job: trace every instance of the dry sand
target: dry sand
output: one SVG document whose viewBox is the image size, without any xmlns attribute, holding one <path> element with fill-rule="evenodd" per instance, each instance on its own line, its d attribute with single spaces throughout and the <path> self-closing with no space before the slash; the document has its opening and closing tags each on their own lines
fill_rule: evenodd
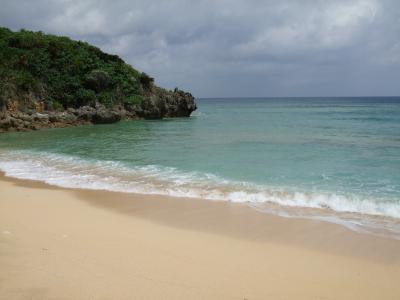
<svg viewBox="0 0 400 300">
<path fill-rule="evenodd" d="M 338 225 L 314 221 L 282 218 L 260 213 L 243 205 L 197 200 L 91 191 L 61 189 L 34 182 L 12 180 L 2 177 L 0 181 L 0 299 L 290 299 L 400 299 L 400 241 L 359 234 Z"/>
</svg>

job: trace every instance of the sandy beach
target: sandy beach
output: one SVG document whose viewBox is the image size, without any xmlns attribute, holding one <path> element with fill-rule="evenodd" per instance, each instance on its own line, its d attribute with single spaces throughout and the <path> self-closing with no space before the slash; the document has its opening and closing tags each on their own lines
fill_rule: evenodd
<svg viewBox="0 0 400 300">
<path fill-rule="evenodd" d="M 400 299 L 400 241 L 352 232 L 342 226 L 323 222 L 283 218 L 261 213 L 244 205 L 196 200 L 83 190 L 71 190 L 52 187 L 41 183 L 17 180 L 2 177 L 0 183 L 0 299 L 290 299 Z"/>
</svg>

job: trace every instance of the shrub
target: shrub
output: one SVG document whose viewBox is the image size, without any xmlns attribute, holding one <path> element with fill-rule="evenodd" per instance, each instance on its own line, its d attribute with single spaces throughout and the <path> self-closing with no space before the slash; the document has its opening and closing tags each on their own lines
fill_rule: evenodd
<svg viewBox="0 0 400 300">
<path fill-rule="evenodd" d="M 23 30 L 21 30 L 21 31 L 11 36 L 9 40 L 9 46 L 12 47 L 24 49 L 28 49 L 44 47 L 46 45 L 45 41 L 41 32 L 39 32 L 35 35 L 32 35 L 29 31 Z"/>
<path fill-rule="evenodd" d="M 99 102 L 107 107 L 111 107 L 115 102 L 114 103 L 114 98 L 112 94 L 108 92 L 104 92 L 98 95 L 98 100 Z"/>
<path fill-rule="evenodd" d="M 108 73 L 102 70 L 92 70 L 86 77 L 86 78 L 85 82 L 87 87 L 97 92 L 98 93 L 107 89 L 111 83 L 111 79 Z"/>
<path fill-rule="evenodd" d="M 143 72 L 140 75 L 140 82 L 145 89 L 150 89 L 152 84 L 153 84 L 154 80 L 154 78 L 150 77 L 150 76 Z"/>
<path fill-rule="evenodd" d="M 64 109 L 63 105 L 59 102 L 57 101 L 53 101 L 52 106 L 54 107 L 52 108 L 59 111 L 63 111 Z"/>
<path fill-rule="evenodd" d="M 96 95 L 94 91 L 92 90 L 84 89 L 80 88 L 77 93 L 77 106 L 93 105 L 95 103 L 96 99 Z"/>
<path fill-rule="evenodd" d="M 37 89 L 38 84 L 37 81 L 30 73 L 26 72 L 19 72 L 21 73 L 17 73 L 15 77 L 15 81 L 18 88 L 26 92 L 29 91 L 36 91 Z"/>
<path fill-rule="evenodd" d="M 126 101 L 127 104 L 140 106 L 143 101 L 143 96 L 139 95 L 133 95 L 129 97 Z"/>
<path fill-rule="evenodd" d="M 44 95 L 47 101 L 57 100 L 61 107 L 77 107 L 88 104 L 97 100 L 108 105 L 128 103 L 141 103 L 144 90 L 152 88 L 153 78 L 144 73 L 140 73 L 129 65 L 125 64 L 118 56 L 105 53 L 98 48 L 81 41 L 74 41 L 68 38 L 23 30 L 16 32 L 0 27 L 0 81 L 16 88 L 21 98 L 29 99 L 33 95 L 38 95 L 34 101 L 44 100 L 40 95 Z M 7 93 L 6 89 L 0 87 L 0 97 Z"/>
</svg>

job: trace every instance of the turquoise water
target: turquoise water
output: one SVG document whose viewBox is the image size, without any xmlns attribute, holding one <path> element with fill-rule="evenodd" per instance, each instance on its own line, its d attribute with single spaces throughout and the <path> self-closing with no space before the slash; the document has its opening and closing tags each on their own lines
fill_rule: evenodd
<svg viewBox="0 0 400 300">
<path fill-rule="evenodd" d="M 400 227 L 400 98 L 240 98 L 234 99 L 197 99 L 199 109 L 190 118 L 149 121 L 123 122 L 111 125 L 88 126 L 23 133 L 7 133 L 0 136 L 0 168 L 11 176 L 41 180 L 61 186 L 103 189 L 130 192 L 148 193 L 248 203 L 258 209 L 286 215 L 322 218 L 339 222 L 361 229 L 387 230 L 396 235 Z"/>
</svg>

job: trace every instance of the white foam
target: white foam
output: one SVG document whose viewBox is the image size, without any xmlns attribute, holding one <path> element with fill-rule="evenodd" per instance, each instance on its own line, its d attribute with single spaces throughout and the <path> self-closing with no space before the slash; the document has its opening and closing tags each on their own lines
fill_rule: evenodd
<svg viewBox="0 0 400 300">
<path fill-rule="evenodd" d="M 182 172 L 174 168 L 151 165 L 130 167 L 119 162 L 111 161 L 89 161 L 75 157 L 49 153 L 26 151 L 2 151 L 0 155 L 0 168 L 8 176 L 25 179 L 42 181 L 52 185 L 70 188 L 77 188 L 103 190 L 122 192 L 165 195 L 179 197 L 200 198 L 204 199 L 248 203 L 253 205 L 274 204 L 284 207 L 297 207 L 319 209 L 327 211 L 342 213 L 353 213 L 371 216 L 379 216 L 400 219 L 400 204 L 387 201 L 375 201 L 351 195 L 340 195 L 329 193 L 294 191 L 289 188 L 281 188 L 258 185 L 246 182 L 230 181 L 212 174 L 193 172 Z M 348 227 L 361 227 L 353 224 L 348 222 Z"/>
</svg>

